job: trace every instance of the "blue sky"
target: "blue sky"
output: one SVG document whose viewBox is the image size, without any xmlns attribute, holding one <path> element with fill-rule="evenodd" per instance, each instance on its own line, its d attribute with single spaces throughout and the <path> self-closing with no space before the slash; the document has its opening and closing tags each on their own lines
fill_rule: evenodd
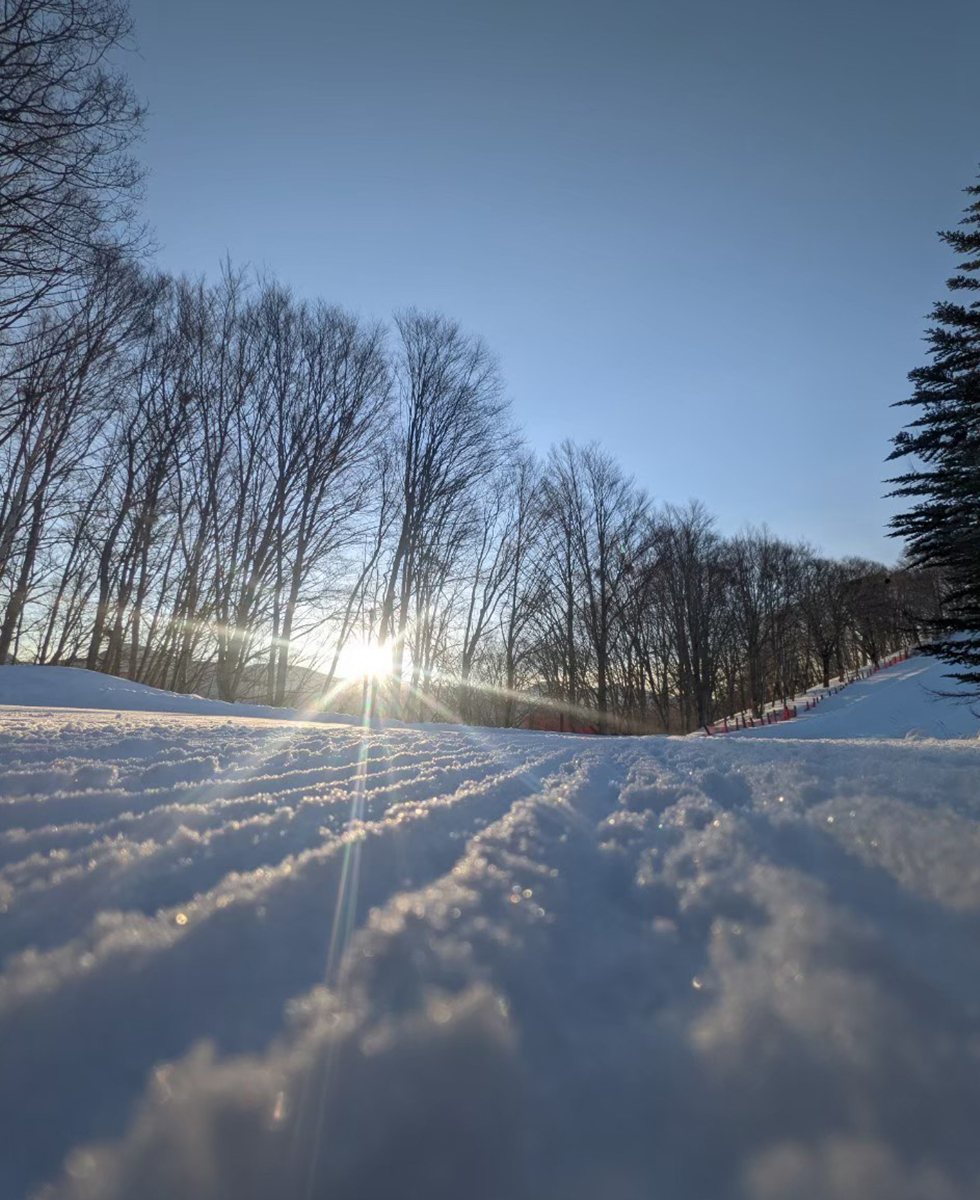
<svg viewBox="0 0 980 1200">
<path fill-rule="evenodd" d="M 160 264 L 173 271 L 214 272 L 223 256 L 272 271 L 302 295 L 318 295 L 379 318 L 408 303 L 443 310 L 486 338 L 501 357 L 516 415 L 536 448 L 563 437 L 602 441 L 658 500 L 703 499 L 727 531 L 766 520 L 783 537 L 806 538 L 829 553 L 895 558 L 899 548 L 882 533 L 894 502 L 882 499 L 889 439 L 906 417 L 888 404 L 907 395 L 906 372 L 922 360 L 924 319 L 953 264 L 934 232 L 956 222 L 980 159 L 980 5 L 959 0 L 687 1 L 427 0 L 131 0 L 141 52 L 128 69 L 151 110 L 142 155 L 150 170 L 147 215 L 157 234 Z"/>
</svg>

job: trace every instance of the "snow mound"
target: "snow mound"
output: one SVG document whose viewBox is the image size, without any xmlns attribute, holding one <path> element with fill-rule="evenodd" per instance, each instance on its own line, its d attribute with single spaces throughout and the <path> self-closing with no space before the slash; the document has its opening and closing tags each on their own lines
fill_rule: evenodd
<svg viewBox="0 0 980 1200">
<path fill-rule="evenodd" d="M 305 713 L 290 709 L 248 704 L 235 704 L 153 688 L 142 684 L 81 668 L 16 664 L 0 666 L 0 705 L 24 705 L 63 708 L 127 711 L 283 719 L 313 719 L 350 724 L 355 719 L 345 715 Z"/>
<path fill-rule="evenodd" d="M 385 728 L 8 707 L 0 727 L 0 1200 L 264 1199 L 589 1200 L 967 1200 L 980 1192 L 980 959 L 980 742 L 594 739 L 461 729 Z"/>
<path fill-rule="evenodd" d="M 980 699 L 968 697 L 947 675 L 949 666 L 932 657 L 916 656 L 849 685 L 836 694 L 825 696 L 813 711 L 805 712 L 803 700 L 798 703 L 799 715 L 792 721 L 737 732 L 738 737 L 806 739 L 883 739 L 924 738 L 947 739 L 976 738 L 980 733 Z"/>
</svg>

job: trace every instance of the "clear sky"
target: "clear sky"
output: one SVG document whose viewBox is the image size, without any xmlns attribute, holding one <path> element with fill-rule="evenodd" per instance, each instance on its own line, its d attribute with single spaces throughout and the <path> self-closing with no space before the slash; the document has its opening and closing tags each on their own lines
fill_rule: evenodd
<svg viewBox="0 0 980 1200">
<path fill-rule="evenodd" d="M 924 318 L 953 264 L 934 232 L 956 222 L 980 159 L 980 2 L 970 0 L 454 0 L 131 0 L 141 52 L 128 69 L 151 111 L 142 155 L 149 167 L 148 210 L 168 270 L 213 273 L 223 256 L 270 270 L 303 295 L 318 295 L 378 318 L 407 303 L 443 310 L 486 339 L 500 355 L 517 417 L 539 449 L 562 437 L 602 441 L 658 500 L 704 499 L 727 531 L 764 521 L 786 538 L 805 537 L 829 553 L 895 558 L 898 547 L 882 533 L 893 502 L 884 500 L 888 439 L 908 416 L 888 404 L 907 395 L 906 372 L 923 359 Z"/>
</svg>

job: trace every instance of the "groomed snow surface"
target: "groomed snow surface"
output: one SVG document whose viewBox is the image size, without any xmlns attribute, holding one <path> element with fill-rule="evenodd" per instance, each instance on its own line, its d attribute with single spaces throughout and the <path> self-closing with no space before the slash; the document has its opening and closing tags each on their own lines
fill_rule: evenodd
<svg viewBox="0 0 980 1200">
<path fill-rule="evenodd" d="M 798 718 L 782 724 L 738 731 L 738 736 L 836 739 L 869 738 L 975 738 L 980 729 L 979 702 L 966 699 L 961 688 L 945 674 L 952 668 L 931 657 L 913 656 L 904 661 L 851 683 L 835 694 L 827 694 L 820 688 L 812 689 L 808 697 L 824 696 L 814 709 L 806 711 L 804 696 L 798 699 Z"/>
<path fill-rule="evenodd" d="M 114 682 L 3 666 L 0 680 L 0 816 L 0 1197 L 142 1200 L 966 1200 L 980 1195 L 980 747 L 977 718 L 948 703 L 931 712 L 961 737 L 930 741 L 917 695 L 915 724 L 886 722 L 892 740 L 795 738 L 796 723 L 753 734 L 711 739 L 610 739 L 446 728 L 380 728 L 264 719 L 230 708 L 224 716 L 137 710 L 163 702 L 129 684 L 123 712 L 85 696 Z M 915 693 L 910 673 L 886 686 Z"/>
</svg>

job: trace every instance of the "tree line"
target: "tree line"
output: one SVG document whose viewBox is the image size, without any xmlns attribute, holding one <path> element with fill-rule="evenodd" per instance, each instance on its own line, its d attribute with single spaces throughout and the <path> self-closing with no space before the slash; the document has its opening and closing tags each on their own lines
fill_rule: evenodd
<svg viewBox="0 0 980 1200">
<path fill-rule="evenodd" d="M 884 655 L 915 635 L 936 604 L 934 576 L 857 560 L 832 561 L 757 529 L 726 539 L 700 504 L 658 506 L 600 447 L 563 442 L 539 460 L 525 449 L 511 418 L 497 361 L 482 341 L 442 314 L 403 311 L 388 328 L 227 268 L 218 283 L 174 279 L 107 255 L 56 317 L 40 313 L 5 357 L 0 385 L 0 657 L 86 666 L 156 686 L 281 705 L 310 700 L 339 686 L 345 647 L 355 641 L 389 646 L 393 673 L 384 702 L 400 715 L 514 723 L 534 704 L 604 728 L 690 729 L 734 710 L 751 709 Z"/>
<path fill-rule="evenodd" d="M 917 635 L 939 612 L 943 572 L 827 558 L 759 529 L 724 538 L 702 505 L 656 505 L 602 448 L 562 442 L 541 458 L 528 453 L 513 422 L 498 361 L 483 341 L 442 314 L 406 310 L 385 326 L 226 266 L 217 282 L 174 278 L 152 268 L 137 220 L 141 172 L 131 153 L 144 114 L 113 57 L 130 40 L 129 18 L 122 0 L 5 0 L 0 7 L 0 139 L 5 169 L 0 184 L 0 659 L 83 666 L 161 687 L 273 704 L 363 705 L 368 688 L 348 680 L 350 646 L 384 645 L 390 668 L 371 704 L 402 716 L 513 725 L 530 717 L 607 730 L 689 730 L 734 710 L 751 709 L 884 655 Z"/>
</svg>

